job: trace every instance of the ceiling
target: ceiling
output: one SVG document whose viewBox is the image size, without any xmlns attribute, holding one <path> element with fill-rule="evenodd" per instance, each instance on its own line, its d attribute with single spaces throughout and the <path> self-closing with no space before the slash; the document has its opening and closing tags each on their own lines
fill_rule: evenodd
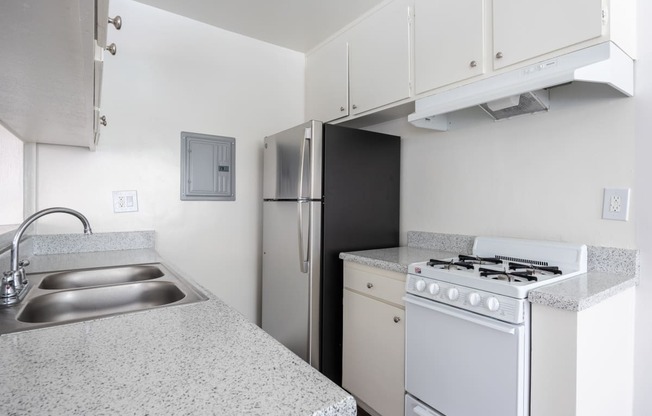
<svg viewBox="0 0 652 416">
<path fill-rule="evenodd" d="M 384 0 L 182 0 L 136 0 L 142 3 L 240 34 L 301 52 L 306 52 Z"/>
</svg>

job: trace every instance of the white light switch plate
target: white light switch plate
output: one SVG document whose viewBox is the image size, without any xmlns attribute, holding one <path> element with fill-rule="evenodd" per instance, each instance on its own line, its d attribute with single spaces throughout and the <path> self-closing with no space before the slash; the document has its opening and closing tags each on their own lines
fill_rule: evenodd
<svg viewBox="0 0 652 416">
<path fill-rule="evenodd" d="M 113 191 L 113 207 L 114 213 L 133 212 L 138 211 L 137 191 Z"/>
<path fill-rule="evenodd" d="M 627 221 L 628 219 L 630 189 L 626 189 L 604 188 L 603 209 L 602 219 L 614 220 Z"/>
</svg>

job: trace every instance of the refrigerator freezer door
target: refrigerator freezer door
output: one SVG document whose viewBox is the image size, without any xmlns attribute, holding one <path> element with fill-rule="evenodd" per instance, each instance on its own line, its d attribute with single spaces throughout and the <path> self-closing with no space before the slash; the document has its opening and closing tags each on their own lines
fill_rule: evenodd
<svg viewBox="0 0 652 416">
<path fill-rule="evenodd" d="M 262 294 L 262 328 L 300 357 L 319 369 L 319 276 L 320 270 L 319 251 L 321 211 L 321 202 L 275 201 L 264 201 L 263 206 L 263 271 Z M 301 271 L 307 253 L 308 272 Z M 299 252 L 300 235 L 303 235 L 303 254 Z M 297 224 L 303 224 L 304 229 L 299 232 Z M 299 212 L 303 216 L 302 221 L 298 221 Z"/>
<path fill-rule="evenodd" d="M 264 173 L 263 199 L 271 200 L 321 199 L 322 122 L 311 121 L 265 138 L 264 159 L 263 163 Z"/>
</svg>

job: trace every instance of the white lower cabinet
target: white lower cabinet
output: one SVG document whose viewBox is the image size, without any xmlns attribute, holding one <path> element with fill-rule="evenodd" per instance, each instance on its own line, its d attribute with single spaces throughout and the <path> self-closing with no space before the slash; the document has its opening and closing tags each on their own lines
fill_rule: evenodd
<svg viewBox="0 0 652 416">
<path fill-rule="evenodd" d="M 348 262 L 345 262 L 344 270 L 343 329 L 343 359 L 342 386 L 353 395 L 363 407 L 382 416 L 399 416 L 404 414 L 404 308 L 402 298 L 404 294 L 405 275 Z"/>
<path fill-rule="evenodd" d="M 632 415 L 633 409 L 635 296 L 635 288 L 630 288 L 585 310 L 574 312 L 536 304 L 532 304 L 531 416 L 567 415 L 580 416 L 599 416 Z"/>
</svg>

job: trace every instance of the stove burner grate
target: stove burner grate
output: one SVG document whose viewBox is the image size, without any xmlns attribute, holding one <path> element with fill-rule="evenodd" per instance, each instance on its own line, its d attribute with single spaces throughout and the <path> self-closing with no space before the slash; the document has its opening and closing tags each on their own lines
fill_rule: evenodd
<svg viewBox="0 0 652 416">
<path fill-rule="evenodd" d="M 480 276 L 489 278 L 494 280 L 498 280 L 510 282 L 523 282 L 538 281 L 538 279 L 533 273 L 535 272 L 533 270 L 529 270 L 524 272 L 509 272 L 505 270 L 495 270 L 483 268 L 479 268 Z"/>
<path fill-rule="evenodd" d="M 534 273 L 539 272 L 543 274 L 548 274 L 561 275 L 562 271 L 556 266 L 540 266 L 532 264 L 524 264 L 512 262 L 508 262 L 508 266 L 510 270 L 526 269 L 526 272 L 534 274 Z"/>
<path fill-rule="evenodd" d="M 440 269 L 448 269 L 448 270 L 452 269 L 454 270 L 473 269 L 474 265 L 470 263 L 460 262 L 455 262 L 454 260 L 450 260 L 446 261 L 442 260 L 430 259 L 430 261 L 426 264 L 431 267 L 441 266 Z"/>
<path fill-rule="evenodd" d="M 494 257 L 484 257 L 468 255 L 458 255 L 460 262 L 472 264 L 502 264 L 502 260 Z"/>
</svg>

